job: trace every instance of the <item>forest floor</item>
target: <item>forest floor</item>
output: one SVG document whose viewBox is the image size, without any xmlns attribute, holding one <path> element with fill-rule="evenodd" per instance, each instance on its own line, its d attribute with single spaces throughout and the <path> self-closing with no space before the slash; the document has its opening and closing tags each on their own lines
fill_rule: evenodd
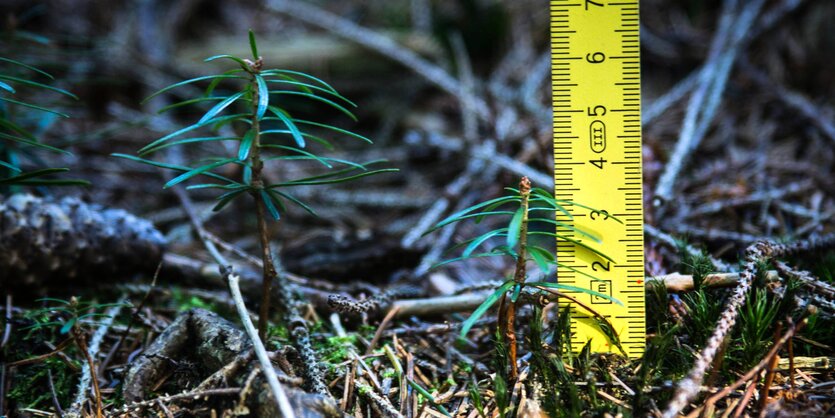
<svg viewBox="0 0 835 418">
<path fill-rule="evenodd" d="M 158 109 L 189 97 L 193 89 L 139 103 L 161 87 L 228 68 L 201 60 L 221 53 L 248 57 L 247 29 L 255 30 L 266 65 L 312 73 L 358 104 L 355 124 L 333 111 L 291 103 L 298 114 L 371 137 L 373 145 L 345 142 L 325 156 L 356 161 L 383 160 L 397 170 L 343 184 L 294 187 L 295 196 L 314 208 L 318 216 L 291 205 L 268 227 L 277 268 L 264 346 L 294 413 L 300 416 L 412 417 L 659 416 L 835 416 L 835 74 L 831 51 L 835 51 L 835 3 L 817 0 L 641 2 L 642 109 L 646 296 L 646 350 L 639 358 L 595 352 L 571 342 L 570 316 L 553 293 L 520 291 L 514 343 L 502 333 L 510 291 L 500 311 L 483 314 L 462 338 L 462 327 L 475 309 L 520 268 L 510 257 L 472 258 L 437 266 L 462 254 L 459 244 L 508 225 L 493 218 L 430 229 L 453 213 L 504 195 L 525 176 L 543 190 L 554 190 L 547 2 L 529 0 L 432 2 L 428 0 L 320 3 L 294 0 L 270 1 L 264 6 L 213 1 L 47 2 L 37 7 L 14 1 L 0 9 L 10 31 L 36 33 L 52 40 L 45 46 L 3 42 L 0 55 L 44 67 L 80 99 L 56 104 L 72 118 L 35 120 L 44 142 L 73 152 L 42 157 L 92 184 L 84 188 L 6 188 L 0 200 L 0 277 L 3 281 L 3 332 L 0 342 L 0 416 L 120 416 L 274 416 L 277 406 L 228 285 L 235 276 L 254 323 L 262 321 L 262 257 L 253 199 L 240 199 L 215 213 L 216 192 L 162 186 L 174 176 L 158 168 L 112 157 L 113 153 L 135 154 L 144 145 L 196 121 L 200 114 L 183 110 L 159 114 Z M 168 161 L 193 160 L 238 149 L 214 143 L 164 154 Z M 311 164 L 270 165 L 263 175 L 279 180 L 322 173 Z M 31 254 L 6 247 L 27 230 Z M 235 270 L 220 269 L 213 249 Z M 224 168 L 224 176 L 242 176 L 240 167 Z M 555 251 L 551 238 L 535 244 Z M 10 195 L 25 190 L 41 197 Z"/>
</svg>

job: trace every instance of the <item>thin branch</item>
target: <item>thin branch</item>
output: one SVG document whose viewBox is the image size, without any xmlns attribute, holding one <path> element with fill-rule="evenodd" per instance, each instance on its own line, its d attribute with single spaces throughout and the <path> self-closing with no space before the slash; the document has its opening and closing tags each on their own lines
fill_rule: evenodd
<svg viewBox="0 0 835 418">
<path fill-rule="evenodd" d="M 346 19 L 311 4 L 292 0 L 270 0 L 266 6 L 269 11 L 281 13 L 331 32 L 381 54 L 399 63 L 448 93 L 458 98 L 466 106 L 471 106 L 482 120 L 488 121 L 490 117 L 490 110 L 484 100 L 473 95 L 461 86 L 461 83 L 440 67 L 427 61 L 414 52 L 376 31 L 358 25 Z"/>
<path fill-rule="evenodd" d="M 808 318 L 804 318 L 798 323 L 793 325 L 774 345 L 759 363 L 732 384 L 724 388 L 720 391 L 709 397 L 704 401 L 703 406 L 692 411 L 687 416 L 687 418 L 694 418 L 698 416 L 701 411 L 713 405 L 719 400 L 727 396 L 732 392 L 759 374 L 776 356 L 780 349 L 798 332 L 808 323 Z"/>
<path fill-rule="evenodd" d="M 832 114 L 831 109 L 822 108 L 816 105 L 810 100 L 800 93 L 789 89 L 776 82 L 764 72 L 756 68 L 746 60 L 742 60 L 742 67 L 746 72 L 762 91 L 775 96 L 786 105 L 797 112 L 802 116 L 807 119 L 821 131 L 826 137 L 835 142 L 835 125 L 830 118 L 825 116 Z"/>
<path fill-rule="evenodd" d="M 672 236 L 649 224 L 644 224 L 644 230 L 645 234 L 658 241 L 672 248 L 677 249 L 679 246 L 679 241 Z M 711 262 L 717 270 L 730 272 L 732 271 L 736 271 L 736 268 L 720 260 L 708 255 Z M 702 251 L 691 245 L 688 244 L 683 247 L 687 253 L 694 256 L 701 255 Z"/>
<path fill-rule="evenodd" d="M 77 388 L 77 393 L 75 398 L 68 410 L 67 414 L 73 416 L 80 416 L 80 412 L 84 403 L 87 398 L 87 390 L 91 382 L 97 380 L 94 374 L 98 372 L 93 368 L 92 359 L 96 357 L 100 350 L 100 346 L 103 340 L 126 301 L 124 297 L 120 299 L 117 305 L 110 307 L 107 311 L 99 326 L 94 333 L 86 350 L 82 347 L 78 348 L 85 351 L 84 355 L 89 359 L 82 367 L 82 375 Z M 97 399 L 98 411 L 101 412 L 101 401 L 100 394 L 96 393 Z M 97 384 L 93 385 L 98 393 Z"/>
<path fill-rule="evenodd" d="M 187 213 L 191 223 L 207 250 L 219 266 L 222 275 L 229 287 L 237 312 L 246 332 L 250 338 L 261 368 L 272 392 L 279 410 L 285 418 L 294 418 L 295 414 L 287 396 L 279 381 L 262 341 L 251 320 L 240 291 L 239 282 L 240 278 L 226 259 L 218 250 L 214 243 L 208 238 L 202 223 L 196 214 L 190 199 L 180 187 L 174 187 L 174 191 Z"/>
<path fill-rule="evenodd" d="M 698 87 L 691 97 L 676 146 L 658 182 L 655 192 L 656 203 L 668 202 L 672 200 L 675 183 L 688 158 L 698 146 L 715 114 L 736 56 L 742 48 L 747 34 L 764 4 L 764 0 L 755 0 L 746 3 L 743 9 L 738 13 L 733 12 L 736 8 L 736 0 L 726 0 L 720 15 L 719 29 L 713 40 L 704 70 L 699 74 Z"/>
<path fill-rule="evenodd" d="M 697 356 L 693 366 L 686 376 L 679 382 L 675 393 L 662 416 L 666 418 L 676 417 L 700 391 L 702 381 L 721 346 L 727 334 L 734 325 L 739 311 L 744 304 L 757 270 L 759 263 L 766 260 L 794 253 L 807 251 L 835 244 L 835 233 L 823 236 L 815 237 L 789 244 L 779 244 L 768 242 L 759 242 L 752 245 L 746 250 L 745 267 L 739 276 L 739 283 L 736 289 L 729 299 L 713 333 Z"/>
</svg>

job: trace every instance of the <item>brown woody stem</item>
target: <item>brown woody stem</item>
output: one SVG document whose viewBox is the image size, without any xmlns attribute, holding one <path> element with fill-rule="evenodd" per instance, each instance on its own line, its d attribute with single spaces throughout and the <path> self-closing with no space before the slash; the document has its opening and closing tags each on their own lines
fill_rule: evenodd
<svg viewBox="0 0 835 418">
<path fill-rule="evenodd" d="M 250 161 L 252 172 L 252 184 L 253 188 L 252 195 L 255 200 L 259 239 L 262 251 L 263 270 L 262 285 L 262 298 L 259 313 L 258 332 L 261 339 L 266 342 L 269 320 L 271 285 L 277 276 L 270 248 L 270 238 L 265 211 L 265 203 L 261 194 L 264 185 L 262 176 L 263 162 L 260 156 L 260 123 L 257 113 L 257 109 L 260 92 L 254 78 L 251 87 L 253 92 L 252 103 L 253 107 L 252 124 L 254 135 L 250 157 Z M 252 74 L 257 74 L 260 69 L 262 61 L 260 58 L 250 66 Z"/>
<path fill-rule="evenodd" d="M 524 283 L 526 279 L 526 261 L 527 243 L 528 217 L 529 198 L 531 190 L 531 185 L 530 180 L 526 177 L 522 177 L 520 182 L 521 208 L 523 215 L 519 233 L 519 249 L 514 276 L 514 280 L 518 283 Z"/>
<path fill-rule="evenodd" d="M 515 332 L 515 320 L 516 302 L 506 298 L 505 294 L 501 301 L 498 320 L 500 329 L 500 333 L 504 336 L 508 351 L 508 361 L 510 365 L 510 371 L 509 376 L 510 380 L 514 380 L 518 377 L 517 354 L 517 342 Z M 522 219 L 519 232 L 519 249 L 517 253 L 516 266 L 514 274 L 514 281 L 520 285 L 525 282 L 527 274 L 526 271 L 526 260 L 529 198 L 531 190 L 531 185 L 530 180 L 526 177 L 522 177 L 519 190 L 521 198 Z"/>
</svg>

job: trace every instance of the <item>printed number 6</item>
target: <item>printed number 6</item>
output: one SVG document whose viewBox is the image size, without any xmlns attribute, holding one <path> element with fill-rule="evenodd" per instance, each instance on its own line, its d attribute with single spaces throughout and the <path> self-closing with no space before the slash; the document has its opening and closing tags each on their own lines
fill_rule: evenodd
<svg viewBox="0 0 835 418">
<path fill-rule="evenodd" d="M 590 53 L 586 55 L 586 60 L 590 63 L 591 63 L 595 64 L 604 62 L 606 57 L 604 53 L 600 52 L 593 52 L 595 53 Z"/>
</svg>

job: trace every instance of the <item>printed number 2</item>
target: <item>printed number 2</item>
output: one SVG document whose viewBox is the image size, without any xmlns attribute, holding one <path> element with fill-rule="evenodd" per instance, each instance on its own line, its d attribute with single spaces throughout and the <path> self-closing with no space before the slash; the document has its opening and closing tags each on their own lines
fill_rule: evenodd
<svg viewBox="0 0 835 418">
<path fill-rule="evenodd" d="M 605 267 L 602 263 L 598 262 L 593 262 L 592 266 L 592 270 L 597 271 L 599 271 L 597 267 L 598 267 L 603 270 L 608 271 L 610 270 L 610 262 L 607 261 Z"/>
<path fill-rule="evenodd" d="M 605 6 L 601 3 L 598 3 L 591 0 L 585 0 L 585 10 L 588 10 L 590 4 L 596 6 L 601 7 Z"/>
</svg>

